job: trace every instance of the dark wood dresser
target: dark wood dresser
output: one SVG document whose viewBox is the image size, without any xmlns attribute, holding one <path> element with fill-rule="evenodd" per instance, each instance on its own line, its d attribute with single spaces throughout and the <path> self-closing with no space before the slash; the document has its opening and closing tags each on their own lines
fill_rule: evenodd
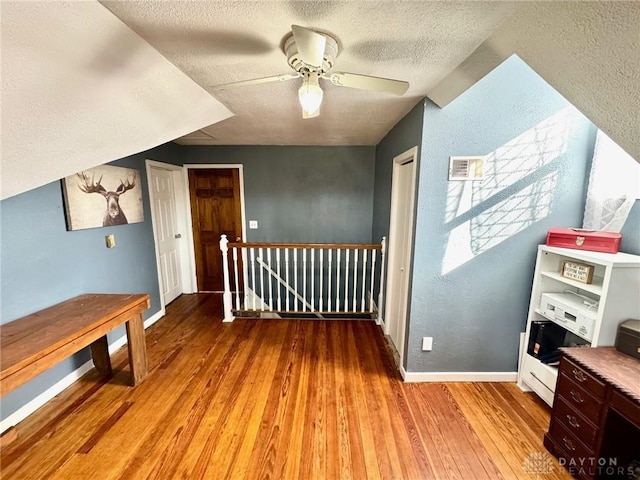
<svg viewBox="0 0 640 480">
<path fill-rule="evenodd" d="M 612 347 L 594 348 L 562 348 L 562 356 L 559 369 L 550 427 L 544 439 L 544 445 L 574 477 L 583 479 L 604 478 L 634 478 L 632 471 L 636 464 L 640 470 L 640 360 L 621 353 Z"/>
</svg>

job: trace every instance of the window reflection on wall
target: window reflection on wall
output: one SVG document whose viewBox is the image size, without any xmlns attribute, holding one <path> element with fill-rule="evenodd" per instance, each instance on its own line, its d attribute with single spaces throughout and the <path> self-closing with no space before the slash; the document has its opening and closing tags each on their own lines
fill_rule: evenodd
<svg viewBox="0 0 640 480">
<path fill-rule="evenodd" d="M 485 180 L 472 182 L 459 181 L 449 182 L 448 187 L 445 220 L 449 235 L 442 266 L 442 274 L 448 273 L 546 217 L 550 214 L 559 176 L 560 158 L 566 152 L 572 124 L 580 114 L 574 107 L 567 107 L 485 156 Z"/>
</svg>

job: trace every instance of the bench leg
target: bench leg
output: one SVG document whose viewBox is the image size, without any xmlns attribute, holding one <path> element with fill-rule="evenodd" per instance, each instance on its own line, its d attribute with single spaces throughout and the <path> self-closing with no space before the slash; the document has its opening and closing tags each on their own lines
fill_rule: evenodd
<svg viewBox="0 0 640 480">
<path fill-rule="evenodd" d="M 147 357 L 143 319 L 142 313 L 127 321 L 126 326 L 128 341 L 129 363 L 131 372 L 132 382 L 134 386 L 140 383 L 147 374 Z"/>
<path fill-rule="evenodd" d="M 90 346 L 93 360 L 96 370 L 103 375 L 112 375 L 112 370 L 108 346 L 108 340 L 106 334 L 95 341 Z"/>
</svg>

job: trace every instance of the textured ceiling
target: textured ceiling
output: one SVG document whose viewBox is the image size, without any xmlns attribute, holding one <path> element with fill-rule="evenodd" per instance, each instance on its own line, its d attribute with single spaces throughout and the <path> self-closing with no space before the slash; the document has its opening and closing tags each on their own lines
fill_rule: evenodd
<svg viewBox="0 0 640 480">
<path fill-rule="evenodd" d="M 2 1 L 2 85 L 1 94 L 2 116 L 2 169 L 1 198 L 6 198 L 88 168 L 148 149 L 230 116 L 230 112 L 101 5 L 96 2 L 79 1 L 63 2 L 16 2 Z"/>
<path fill-rule="evenodd" d="M 457 97 L 479 79 L 511 55 L 515 53 L 631 155 L 640 162 L 640 61 L 640 2 L 623 1 L 589 2 L 528 2 L 509 18 L 470 56 L 428 94 L 429 98 L 442 107 Z"/>
<path fill-rule="evenodd" d="M 105 2 L 106 7 L 94 1 L 1 1 L 2 139 L 2 199 L 87 168 L 129 155 L 178 138 L 180 143 L 249 144 L 375 145 L 424 95 L 444 106 L 507 57 L 516 53 L 633 156 L 640 161 L 640 92 L 640 2 L 526 2 L 332 1 L 302 2 L 193 1 Z M 334 70 L 401 79 L 412 85 L 403 98 L 325 85 L 325 97 L 321 117 L 303 121 L 297 99 L 298 79 L 286 83 L 266 84 L 211 94 L 210 87 L 218 84 L 290 72 L 281 44 L 295 23 L 333 35 L 341 48 Z"/>
<path fill-rule="evenodd" d="M 300 79 L 215 92 L 214 96 L 234 113 L 233 117 L 178 140 L 186 144 L 375 145 L 433 87 L 474 51 L 519 6 L 518 2 L 334 1 L 305 2 L 301 1 L 151 1 L 101 2 L 174 64 L 204 88 L 226 83 L 292 72 L 281 47 L 293 23 L 329 34 L 336 38 L 341 49 L 333 70 L 405 80 L 411 86 L 403 97 L 361 91 L 322 83 L 325 94 L 320 117 L 303 121 L 297 95 Z"/>
</svg>

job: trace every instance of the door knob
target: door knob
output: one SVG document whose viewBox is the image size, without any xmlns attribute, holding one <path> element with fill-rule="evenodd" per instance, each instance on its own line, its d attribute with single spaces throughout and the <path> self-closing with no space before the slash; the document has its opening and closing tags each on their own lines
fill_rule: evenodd
<svg viewBox="0 0 640 480">
<path fill-rule="evenodd" d="M 174 237 L 175 239 L 179 239 L 183 237 L 182 236 L 179 232 L 178 234 L 175 234 Z"/>
<path fill-rule="evenodd" d="M 236 237 L 236 242 L 241 242 L 241 237 L 237 236 L 239 237 Z"/>
</svg>

